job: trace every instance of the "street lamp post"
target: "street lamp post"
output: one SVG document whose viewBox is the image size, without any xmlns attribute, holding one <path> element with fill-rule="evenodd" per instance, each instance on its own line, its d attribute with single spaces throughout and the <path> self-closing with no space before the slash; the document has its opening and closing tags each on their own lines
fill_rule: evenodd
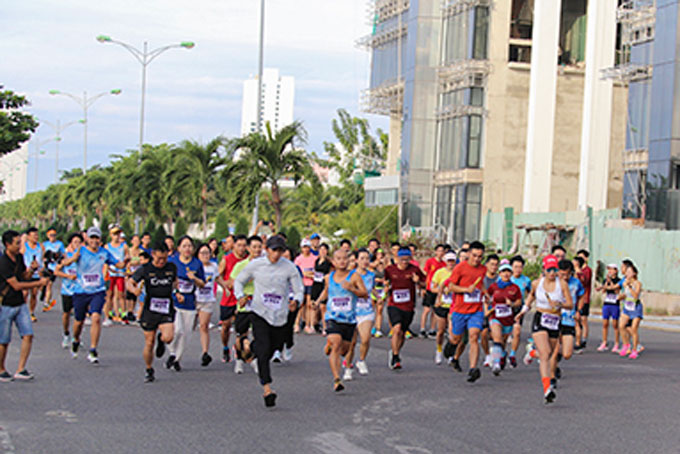
<svg viewBox="0 0 680 454">
<path fill-rule="evenodd" d="M 265 15 L 265 0 L 261 0 L 260 7 L 260 18 L 259 41 L 258 79 L 257 106 L 257 129 L 258 133 L 262 133 L 262 109 L 263 71 L 264 49 L 264 37 Z M 254 232 L 258 223 L 259 213 L 259 198 L 260 188 L 259 187 L 256 195 L 252 221 L 252 231 Z"/>
<path fill-rule="evenodd" d="M 87 173 L 87 138 L 88 116 L 87 117 L 88 110 L 96 100 L 106 95 L 119 95 L 122 91 L 119 89 L 114 89 L 100 93 L 93 97 L 88 98 L 86 90 L 83 92 L 83 96 L 81 97 L 57 90 L 49 90 L 50 95 L 61 95 L 69 97 L 77 103 L 83 110 L 83 118 L 81 121 L 84 126 L 83 159 L 83 174 Z"/>
<path fill-rule="evenodd" d="M 84 123 L 84 120 L 80 120 L 72 121 L 62 125 L 60 120 L 58 119 L 53 123 L 44 119 L 40 119 L 40 122 L 45 124 L 49 126 L 54 130 L 56 135 L 54 139 L 55 141 L 55 185 L 59 180 L 59 159 L 60 143 L 62 139 L 61 134 L 66 128 L 77 123 Z"/>
<path fill-rule="evenodd" d="M 146 71 L 147 67 L 154 59 L 167 50 L 174 48 L 180 48 L 191 49 L 195 47 L 195 43 L 190 41 L 185 41 L 178 44 L 173 44 L 164 46 L 148 51 L 148 42 L 144 41 L 143 50 L 140 50 L 126 43 L 113 39 L 109 36 L 105 35 L 100 35 L 96 37 L 98 42 L 103 43 L 111 43 L 120 45 L 130 52 L 142 66 L 141 95 L 140 123 L 139 132 L 139 146 L 140 160 L 142 151 L 144 128 L 145 102 L 146 76 Z"/>
<path fill-rule="evenodd" d="M 52 141 L 57 139 L 57 136 L 51 138 L 43 140 L 39 140 L 36 138 L 33 143 L 35 144 L 35 152 L 31 155 L 30 152 L 27 156 L 26 164 L 28 164 L 28 160 L 32 156 L 35 157 L 34 180 L 34 186 L 33 190 L 36 191 L 38 184 L 38 169 L 39 159 L 40 155 L 44 155 L 47 153 L 43 150 L 40 150 L 42 146 Z"/>
</svg>

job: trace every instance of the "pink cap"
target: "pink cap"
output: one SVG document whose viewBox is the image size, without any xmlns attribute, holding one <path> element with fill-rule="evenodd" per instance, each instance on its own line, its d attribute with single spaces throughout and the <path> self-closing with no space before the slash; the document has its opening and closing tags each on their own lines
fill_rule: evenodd
<svg viewBox="0 0 680 454">
<path fill-rule="evenodd" d="M 543 258 L 543 266 L 544 270 L 547 270 L 553 268 L 558 268 L 558 258 L 553 255 L 549 255 Z"/>
</svg>

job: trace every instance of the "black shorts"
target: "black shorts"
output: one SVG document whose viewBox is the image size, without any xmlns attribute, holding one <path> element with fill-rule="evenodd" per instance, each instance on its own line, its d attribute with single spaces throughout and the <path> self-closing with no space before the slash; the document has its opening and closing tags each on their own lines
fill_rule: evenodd
<svg viewBox="0 0 680 454">
<path fill-rule="evenodd" d="M 482 330 L 488 330 L 490 326 L 488 316 L 484 316 L 484 319 L 482 325 Z"/>
<path fill-rule="evenodd" d="M 224 321 L 229 320 L 235 315 L 237 307 L 236 305 L 232 306 L 220 306 L 220 321 Z"/>
<path fill-rule="evenodd" d="M 250 318 L 251 312 L 237 312 L 235 316 L 234 327 L 235 331 L 238 336 L 247 334 L 251 323 Z"/>
<path fill-rule="evenodd" d="M 55 282 L 55 281 L 57 277 L 57 276 L 52 273 L 51 274 L 50 272 L 49 277 L 50 282 Z"/>
<path fill-rule="evenodd" d="M 541 324 L 541 316 L 544 315 L 540 312 L 536 312 L 532 324 L 532 332 L 538 332 L 543 331 L 547 332 L 550 338 L 555 338 L 559 338 L 560 330 L 558 325 L 558 329 L 552 330 L 547 328 Z M 556 313 L 555 315 L 559 317 Z"/>
<path fill-rule="evenodd" d="M 563 336 L 575 336 L 575 327 L 573 326 L 569 326 L 561 325 L 560 328 L 560 334 Z"/>
<path fill-rule="evenodd" d="M 62 293 L 62 309 L 64 313 L 70 313 L 73 307 L 73 303 L 72 296 L 70 295 L 63 295 Z"/>
<path fill-rule="evenodd" d="M 153 331 L 157 330 L 160 325 L 174 322 L 174 312 L 175 314 L 174 308 L 170 314 L 163 314 L 155 313 L 150 311 L 145 308 L 142 313 L 140 320 L 140 327 L 145 331 Z"/>
<path fill-rule="evenodd" d="M 304 295 L 312 295 L 312 292 L 313 286 L 309 285 L 311 286 L 304 286 Z"/>
<path fill-rule="evenodd" d="M 590 312 L 590 303 L 584 303 L 583 307 L 579 311 L 580 315 L 583 316 L 588 317 Z"/>
<path fill-rule="evenodd" d="M 430 290 L 427 290 L 423 299 L 422 305 L 425 307 L 433 307 L 436 302 L 437 296 L 437 294 L 429 291 Z"/>
<path fill-rule="evenodd" d="M 433 307 L 435 315 L 441 318 L 448 319 L 450 308 L 444 307 Z"/>
<path fill-rule="evenodd" d="M 343 341 L 351 342 L 353 338 L 356 326 L 356 324 L 343 323 L 332 320 L 326 320 L 326 331 L 327 335 L 335 334 L 339 334 Z"/>
<path fill-rule="evenodd" d="M 387 310 L 390 323 L 393 327 L 401 323 L 402 330 L 408 330 L 413 319 L 414 315 L 414 311 L 405 311 L 393 306 L 388 306 Z"/>
<path fill-rule="evenodd" d="M 126 300 L 135 301 L 136 303 L 137 299 L 137 296 L 134 294 L 128 291 L 126 291 Z"/>
<path fill-rule="evenodd" d="M 513 320 L 521 311 L 523 306 L 519 306 L 521 307 L 513 308 Z M 522 315 L 519 320 L 520 321 L 516 321 L 513 323 L 521 326 L 523 324 L 524 316 L 525 315 Z"/>
</svg>

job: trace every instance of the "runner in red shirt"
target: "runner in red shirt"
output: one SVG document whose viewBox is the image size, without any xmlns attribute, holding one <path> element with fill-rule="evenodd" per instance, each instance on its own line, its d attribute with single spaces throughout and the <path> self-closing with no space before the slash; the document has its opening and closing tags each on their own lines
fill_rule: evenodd
<svg viewBox="0 0 680 454">
<path fill-rule="evenodd" d="M 233 294 L 233 280 L 231 277 L 231 273 L 235 265 L 239 262 L 246 259 L 248 255 L 246 248 L 247 244 L 247 237 L 244 235 L 237 235 L 234 239 L 234 241 L 231 253 L 223 257 L 222 261 L 224 268 L 222 277 L 226 284 L 228 290 L 223 293 L 220 303 L 220 320 L 222 323 L 221 336 L 223 347 L 222 361 L 226 363 L 230 361 L 230 349 L 228 343 L 230 335 L 230 330 L 236 311 L 237 301 Z"/>
<path fill-rule="evenodd" d="M 577 256 L 574 260 L 574 265 L 576 269 L 575 275 L 579 279 L 585 290 L 583 301 L 578 310 L 575 316 L 576 326 L 575 353 L 581 353 L 585 349 L 589 332 L 588 320 L 592 287 L 592 269 L 588 266 L 589 252 L 584 249 L 577 251 Z"/>
<path fill-rule="evenodd" d="M 426 275 L 426 289 L 423 301 L 423 311 L 421 316 L 420 331 L 420 335 L 425 338 L 436 335 L 435 324 L 435 318 L 432 311 L 437 297 L 438 291 L 434 291 L 430 285 L 435 272 L 447 265 L 443 259 L 445 248 L 444 244 L 440 244 L 435 247 L 435 255 L 427 260 L 423 270 Z M 430 317 L 430 329 L 429 333 L 426 331 L 428 314 Z"/>
<path fill-rule="evenodd" d="M 481 263 L 485 247 L 480 241 L 474 241 L 470 246 L 467 261 L 459 263 L 453 271 L 452 276 L 444 283 L 445 291 L 456 293 L 454 303 L 451 309 L 450 341 L 456 352 L 458 344 L 462 341 L 464 332 L 468 331 L 470 350 L 469 354 L 470 368 L 467 380 L 474 383 L 482 374 L 477 366 L 479 354 L 479 347 L 478 342 L 484 319 L 483 302 L 486 291 L 483 287 L 483 279 L 486 273 L 486 267 Z M 456 367 L 458 360 L 455 356 L 451 364 Z"/>
<path fill-rule="evenodd" d="M 389 288 L 388 315 L 393 331 L 388 365 L 392 369 L 401 369 L 401 362 L 399 354 L 404 342 L 406 332 L 414 316 L 416 293 L 416 286 L 423 287 L 425 280 L 425 276 L 420 269 L 409 262 L 412 256 L 409 248 L 401 248 L 397 254 L 397 264 L 388 266 L 385 270 L 385 279 Z"/>
<path fill-rule="evenodd" d="M 514 323 L 514 315 L 513 311 L 520 308 L 522 304 L 522 294 L 520 288 L 511 281 L 512 271 L 512 267 L 507 259 L 501 262 L 499 269 L 500 279 L 490 285 L 487 291 L 491 299 L 485 312 L 489 320 L 491 336 L 493 343 L 491 348 L 492 364 L 492 371 L 496 376 L 499 375 L 503 365 L 502 359 L 507 339 L 512 332 Z"/>
</svg>

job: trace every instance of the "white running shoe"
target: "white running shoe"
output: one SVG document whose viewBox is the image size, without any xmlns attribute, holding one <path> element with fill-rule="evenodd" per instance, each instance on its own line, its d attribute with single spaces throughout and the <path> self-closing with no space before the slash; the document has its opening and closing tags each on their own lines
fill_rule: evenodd
<svg viewBox="0 0 680 454">
<path fill-rule="evenodd" d="M 87 358 L 90 363 L 95 364 L 99 364 L 99 359 L 97 354 L 91 351 L 89 353 Z"/>
<path fill-rule="evenodd" d="M 342 381 L 351 381 L 352 379 L 352 369 L 350 368 L 345 368 L 344 374 L 343 377 Z"/>
<path fill-rule="evenodd" d="M 525 355 L 524 356 L 523 361 L 526 366 L 528 366 L 533 362 L 533 358 L 531 357 L 531 353 L 535 348 L 533 344 L 534 343 L 529 343 L 527 346 Z"/>
<path fill-rule="evenodd" d="M 102 326 L 105 327 L 109 327 L 113 326 L 113 323 L 111 319 L 107 318 L 103 321 Z M 90 323 L 91 325 L 91 320 Z"/>
<path fill-rule="evenodd" d="M 363 361 L 359 360 L 358 362 L 357 360 L 356 366 L 359 373 L 359 374 L 363 376 L 368 375 L 369 372 L 366 364 L 365 361 Z"/>
<path fill-rule="evenodd" d="M 91 318 L 87 317 L 86 317 L 84 321 L 84 325 L 86 326 L 90 326 L 92 323 Z"/>
<path fill-rule="evenodd" d="M 486 355 L 483 363 L 483 367 L 491 367 L 492 363 L 492 359 L 491 355 Z"/>
<path fill-rule="evenodd" d="M 258 364 L 256 360 L 252 360 L 254 361 L 251 361 L 250 365 L 254 373 L 257 374 L 259 373 Z"/>
<path fill-rule="evenodd" d="M 440 365 L 443 361 L 443 353 L 440 351 L 436 351 L 435 356 L 435 364 Z"/>
<path fill-rule="evenodd" d="M 244 371 L 243 361 L 239 359 L 238 358 L 235 362 L 234 371 L 237 374 L 242 374 Z"/>
<path fill-rule="evenodd" d="M 63 349 L 66 349 L 70 347 L 71 345 L 71 341 L 69 336 L 67 335 L 63 335 L 63 337 L 61 345 Z"/>
<path fill-rule="evenodd" d="M 283 354 L 283 358 L 285 362 L 289 362 L 292 360 L 293 356 L 293 349 L 284 347 Z"/>
<path fill-rule="evenodd" d="M 282 358 L 281 357 L 281 352 L 278 350 L 276 350 L 273 355 L 272 360 L 274 362 L 280 363 Z"/>
</svg>

